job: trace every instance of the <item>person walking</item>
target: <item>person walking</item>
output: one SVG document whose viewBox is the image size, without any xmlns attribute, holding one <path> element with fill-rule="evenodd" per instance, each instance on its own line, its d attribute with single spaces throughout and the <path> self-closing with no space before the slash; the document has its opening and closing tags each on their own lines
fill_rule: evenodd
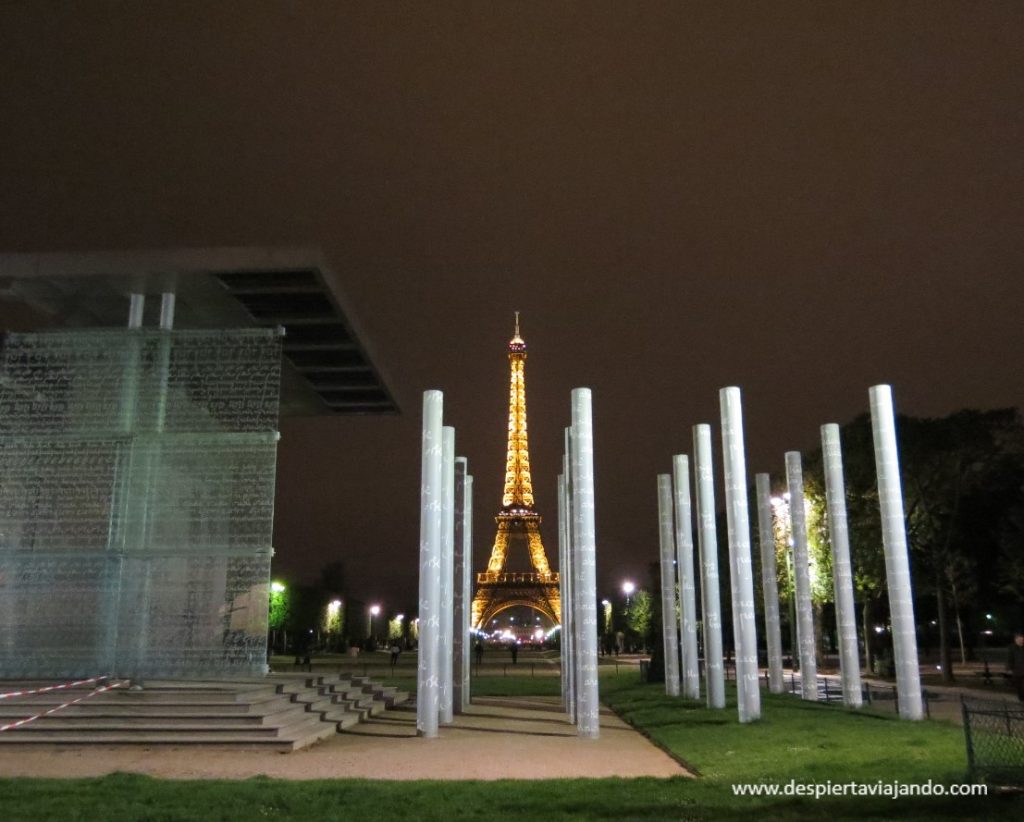
<svg viewBox="0 0 1024 822">
<path fill-rule="evenodd" d="M 393 671 L 398 661 L 401 652 L 401 648 L 397 640 L 390 645 L 390 659 L 392 671 Z"/>
<path fill-rule="evenodd" d="M 518 648 L 518 643 L 515 641 L 513 641 L 510 650 L 511 650 L 512 662 L 513 665 L 517 664 Z"/>
<path fill-rule="evenodd" d="M 1019 700 L 1024 703 L 1024 630 L 1017 630 L 1014 635 L 1014 642 L 1008 647 L 1006 666 L 1013 687 L 1016 691 Z"/>
<path fill-rule="evenodd" d="M 484 646 L 481 640 L 478 639 L 475 645 L 475 651 L 476 663 L 478 667 L 482 662 L 483 657 L 484 653 Z"/>
</svg>

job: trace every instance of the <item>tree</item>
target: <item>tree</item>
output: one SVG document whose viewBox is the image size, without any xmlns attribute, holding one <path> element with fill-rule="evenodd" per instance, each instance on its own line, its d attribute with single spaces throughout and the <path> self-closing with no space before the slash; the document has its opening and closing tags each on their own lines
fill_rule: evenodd
<svg viewBox="0 0 1024 822">
<path fill-rule="evenodd" d="M 649 647 L 649 635 L 653 621 L 653 607 L 652 598 L 648 591 L 642 588 L 637 588 L 631 596 L 629 604 L 626 610 L 626 622 L 627 628 L 633 638 L 638 640 Z"/>
<path fill-rule="evenodd" d="M 978 588 L 977 558 L 994 557 L 998 550 L 998 523 L 1005 519 L 1015 498 L 1019 498 L 1022 474 L 1021 445 L 1024 440 L 1020 418 L 1014 409 L 982 411 L 965 409 L 942 419 L 901 418 L 899 422 L 902 470 L 909 542 L 913 551 L 920 558 L 936 602 L 943 681 L 953 681 L 948 612 L 952 608 L 962 638 L 961 604 L 972 599 Z"/>
<path fill-rule="evenodd" d="M 276 581 L 271 583 L 269 599 L 268 626 L 271 630 L 278 630 L 284 628 L 289 620 L 290 612 L 290 600 L 287 585 Z"/>
<path fill-rule="evenodd" d="M 1015 409 L 987 411 L 964 410 L 936 420 L 899 416 L 897 427 L 908 539 L 912 554 L 915 589 L 935 597 L 943 678 L 953 680 L 948 612 L 952 610 L 963 648 L 963 606 L 982 596 L 988 598 L 1013 592 L 1013 580 L 1024 578 L 1024 570 L 1013 564 L 1022 544 L 1022 532 L 1014 513 L 1021 504 L 1024 481 L 1024 427 Z M 885 587 L 885 567 L 881 539 L 872 432 L 869 414 L 862 415 L 842 427 L 844 466 L 855 587 L 862 600 L 866 667 L 871 668 L 872 613 Z M 808 456 L 808 488 L 817 483 L 820 449 Z M 1000 567 L 1003 583 L 994 585 L 980 569 Z"/>
</svg>

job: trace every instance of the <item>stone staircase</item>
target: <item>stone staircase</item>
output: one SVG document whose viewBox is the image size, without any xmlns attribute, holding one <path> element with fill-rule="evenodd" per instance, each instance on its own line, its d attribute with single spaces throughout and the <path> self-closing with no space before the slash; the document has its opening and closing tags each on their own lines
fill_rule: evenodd
<svg viewBox="0 0 1024 822">
<path fill-rule="evenodd" d="M 408 694 L 372 682 L 369 678 L 350 675 L 273 674 L 257 679 L 211 681 L 195 680 L 147 680 L 142 691 L 121 687 L 94 696 L 23 725 L 0 733 L 0 745 L 23 744 L 76 745 L 214 745 L 290 751 L 316 743 L 408 699 Z M 91 692 L 93 685 L 0 700 L 0 726 L 49 710 Z M 51 684 L 20 682 L 0 682 L 0 693 Z"/>
</svg>

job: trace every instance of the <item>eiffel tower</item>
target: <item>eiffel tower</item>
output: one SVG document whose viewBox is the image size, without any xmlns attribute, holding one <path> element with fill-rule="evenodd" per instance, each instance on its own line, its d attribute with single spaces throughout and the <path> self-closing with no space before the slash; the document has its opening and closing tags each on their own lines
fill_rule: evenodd
<svg viewBox="0 0 1024 822">
<path fill-rule="evenodd" d="M 507 459 L 502 507 L 496 516 L 497 532 L 487 570 L 477 574 L 477 589 L 472 606 L 472 624 L 480 630 L 498 613 L 514 606 L 527 606 L 539 611 L 555 624 L 561 623 L 559 574 L 550 570 L 539 530 L 542 519 L 535 511 L 528 451 L 524 367 L 527 356 L 525 343 L 519 332 L 519 313 L 516 311 L 515 334 L 509 343 L 510 385 Z M 510 542 L 526 542 L 533 572 L 509 572 L 505 569 Z"/>
</svg>

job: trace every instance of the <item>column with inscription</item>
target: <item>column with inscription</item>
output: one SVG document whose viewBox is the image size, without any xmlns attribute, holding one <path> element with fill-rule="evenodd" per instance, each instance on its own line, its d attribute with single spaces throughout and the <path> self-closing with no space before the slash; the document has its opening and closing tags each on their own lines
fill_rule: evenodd
<svg viewBox="0 0 1024 822">
<path fill-rule="evenodd" d="M 899 703 L 899 714 L 903 719 L 918 720 L 923 719 L 923 707 L 905 523 L 899 468 L 892 390 L 887 384 L 871 387 L 869 393 L 882 529 L 882 535 L 893 636 L 893 651 Z"/>
<path fill-rule="evenodd" d="M 682 696 L 697 701 L 700 697 L 700 684 L 698 650 L 696 631 L 697 620 L 696 615 L 694 557 L 689 472 L 689 458 L 685 455 L 674 455 L 673 460 L 673 481 L 677 570 L 680 604 L 680 638 L 682 654 L 681 684 Z"/>
<path fill-rule="evenodd" d="M 862 694 L 853 589 L 853 577 L 851 563 L 839 425 L 827 424 L 821 427 L 829 534 L 832 553 L 834 592 L 839 639 L 841 679 L 845 706 L 857 708 L 862 705 Z"/>
<path fill-rule="evenodd" d="M 661 584 L 662 626 L 664 661 L 665 691 L 668 696 L 678 696 L 680 692 L 679 665 L 679 647 L 677 629 L 675 548 L 673 514 L 672 477 L 668 474 L 659 474 L 657 480 Z"/>
<path fill-rule="evenodd" d="M 424 393 L 422 432 L 421 477 L 420 573 L 419 584 L 419 635 L 417 689 L 417 735 L 429 738 L 436 737 L 438 733 L 439 703 L 439 670 L 438 647 L 440 623 L 441 551 L 442 529 L 442 427 L 443 395 L 441 391 L 432 390 Z"/>
<path fill-rule="evenodd" d="M 816 652 L 809 570 L 809 560 L 804 499 L 801 456 L 799 452 L 786 452 L 785 458 L 787 481 L 790 498 L 789 502 L 793 552 L 795 601 L 797 632 L 801 678 L 802 698 L 809 701 L 817 701 L 817 681 Z"/>
<path fill-rule="evenodd" d="M 695 487 L 698 524 L 698 553 L 701 570 L 701 589 L 703 609 L 706 693 L 708 707 L 718 709 L 725 708 L 725 692 L 722 644 L 717 535 L 713 479 L 711 430 L 708 424 L 700 424 L 693 427 Z"/>
<path fill-rule="evenodd" d="M 755 478 L 757 501 L 758 527 L 765 622 L 765 630 L 768 660 L 769 688 L 770 693 L 783 693 L 784 686 L 779 600 L 778 593 L 775 540 L 771 502 L 770 477 L 765 473 L 759 473 Z"/>
<path fill-rule="evenodd" d="M 455 428 L 444 425 L 442 435 L 442 516 L 441 549 L 440 620 L 439 643 L 439 720 L 441 724 L 450 724 L 453 720 L 453 684 L 454 572 L 454 538 Z"/>
<path fill-rule="evenodd" d="M 572 459 L 574 566 L 578 650 L 577 723 L 580 736 L 597 739 L 600 734 L 597 635 L 595 501 L 594 491 L 592 409 L 591 389 L 578 387 L 572 391 Z"/>
<path fill-rule="evenodd" d="M 468 708 L 470 692 L 470 648 L 471 644 L 470 621 L 472 550 L 472 477 L 467 473 L 468 463 L 466 457 L 457 457 L 455 461 L 455 508 L 453 552 L 454 556 L 454 606 L 452 708 L 453 714 L 461 714 Z"/>
<path fill-rule="evenodd" d="M 739 721 L 743 723 L 759 720 L 761 714 L 756 631 L 745 457 L 740 389 L 736 387 L 727 387 L 720 390 L 720 407 L 722 426 L 723 460 L 729 547 L 732 606 L 736 662 L 737 701 Z"/>
<path fill-rule="evenodd" d="M 566 646 L 565 656 L 567 668 L 566 683 L 567 711 L 572 724 L 577 724 L 576 706 L 579 664 L 578 653 L 575 591 L 573 489 L 572 442 L 572 428 L 567 426 L 564 430 L 563 475 L 565 479 L 563 505 L 565 513 L 564 533 L 565 545 L 565 562 L 564 571 L 560 576 L 565 592 L 561 607 L 563 623 L 562 638 Z"/>
</svg>

